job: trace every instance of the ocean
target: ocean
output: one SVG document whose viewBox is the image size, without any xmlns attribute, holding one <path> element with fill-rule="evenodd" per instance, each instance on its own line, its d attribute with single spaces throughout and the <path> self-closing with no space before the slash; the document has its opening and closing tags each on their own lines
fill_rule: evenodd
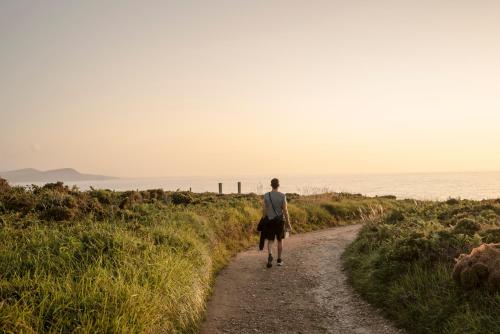
<svg viewBox="0 0 500 334">
<path fill-rule="evenodd" d="M 281 184 L 280 191 L 285 192 L 297 193 L 305 195 L 327 192 L 341 192 L 358 193 L 369 196 L 394 195 L 400 198 L 406 198 L 432 200 L 445 200 L 449 198 L 476 199 L 500 198 L 500 172 L 482 172 L 480 173 L 450 173 L 394 174 L 302 176 L 279 176 Z M 195 192 L 218 192 L 218 183 L 223 183 L 223 193 L 237 193 L 237 182 L 242 182 L 242 193 L 248 193 L 252 192 L 262 194 L 270 189 L 269 183 L 272 176 L 222 177 L 198 177 L 132 178 L 124 178 L 99 181 L 65 182 L 69 185 L 75 185 L 83 191 L 92 187 L 96 188 L 118 190 L 139 190 L 159 188 L 166 190 L 191 190 Z"/>
</svg>

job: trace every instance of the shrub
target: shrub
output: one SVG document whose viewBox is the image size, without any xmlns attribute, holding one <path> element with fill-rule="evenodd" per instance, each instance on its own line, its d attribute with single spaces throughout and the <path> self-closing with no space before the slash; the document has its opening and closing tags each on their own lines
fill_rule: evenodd
<svg viewBox="0 0 500 334">
<path fill-rule="evenodd" d="M 40 217 L 45 220 L 51 221 L 52 220 L 57 221 L 68 220 L 72 219 L 75 215 L 77 203 L 74 197 L 64 192 L 61 192 L 61 188 L 46 187 L 38 197 L 38 200 L 36 206 L 36 210 L 40 212 Z"/>
<path fill-rule="evenodd" d="M 90 214 L 99 220 L 101 220 L 107 217 L 111 218 L 111 215 L 107 215 L 107 211 L 108 212 L 110 208 L 100 203 L 97 198 L 90 197 L 86 198 L 85 197 L 80 199 L 78 206 L 82 212 L 83 215 Z M 105 209 L 107 208 L 108 210 Z"/>
<path fill-rule="evenodd" d="M 58 221 L 71 220 L 75 215 L 74 211 L 69 208 L 62 206 L 54 206 L 45 209 L 40 213 L 40 217 L 45 220 L 50 221 Z"/>
<path fill-rule="evenodd" d="M 360 207 L 355 207 L 353 211 L 353 207 L 343 202 L 339 202 L 337 203 L 326 203 L 322 204 L 322 207 L 332 215 L 338 219 L 343 220 L 351 218 L 355 218 L 359 212 L 357 211 Z"/>
<path fill-rule="evenodd" d="M 296 193 L 287 193 L 285 194 L 287 201 L 288 202 L 292 202 L 300 198 L 300 195 Z"/>
<path fill-rule="evenodd" d="M 63 193 L 67 193 L 71 190 L 68 187 L 63 184 L 64 183 L 59 181 L 54 183 L 49 183 L 45 184 L 42 188 L 42 190 L 49 190 Z"/>
<path fill-rule="evenodd" d="M 393 210 L 386 216 L 385 221 L 385 223 L 388 224 L 396 224 L 400 222 L 404 221 L 405 217 L 402 211 L 400 210 Z"/>
<path fill-rule="evenodd" d="M 398 198 L 394 195 L 384 195 L 380 196 L 376 196 L 377 198 L 386 199 L 390 199 L 395 200 Z"/>
<path fill-rule="evenodd" d="M 151 190 L 147 190 L 148 195 L 151 200 L 155 200 L 165 202 L 167 198 L 167 197 L 163 189 L 153 189 Z"/>
<path fill-rule="evenodd" d="M 108 205 L 112 203 L 113 199 L 113 192 L 110 190 L 99 189 L 99 190 L 92 189 L 89 193 L 91 197 L 96 198 L 100 204 Z"/>
<path fill-rule="evenodd" d="M 0 194 L 6 192 L 10 190 L 11 188 L 9 184 L 6 179 L 0 178 Z"/>
<path fill-rule="evenodd" d="M 188 192 L 173 192 L 171 196 L 172 203 L 176 205 L 185 204 L 189 204 L 193 202 L 193 199 L 190 193 Z"/>
<path fill-rule="evenodd" d="M 471 236 L 473 235 L 481 229 L 481 225 L 477 222 L 472 219 L 468 218 L 464 218 L 459 221 L 455 226 L 453 230 L 454 233 L 459 234 L 463 234 Z"/>
<path fill-rule="evenodd" d="M 8 211 L 12 211 L 19 212 L 25 214 L 33 210 L 36 204 L 36 199 L 33 193 L 25 190 L 23 187 L 12 187 L 5 195 L 4 193 L 3 200 L 4 206 Z"/>
<path fill-rule="evenodd" d="M 487 243 L 500 243 L 500 228 L 491 228 L 493 229 L 488 229 L 481 233 L 481 236 L 484 242 Z"/>
<path fill-rule="evenodd" d="M 470 255 L 463 254 L 459 257 L 453 271 L 453 277 L 456 282 L 465 289 L 473 289 L 482 286 L 486 286 L 493 291 L 500 291 L 500 244 L 484 244 L 479 247 L 473 249 Z"/>
<path fill-rule="evenodd" d="M 121 201 L 119 205 L 120 210 L 121 209 L 129 209 L 133 207 L 134 205 L 139 204 L 143 202 L 143 199 L 141 193 L 137 191 L 125 191 L 121 196 Z"/>
<path fill-rule="evenodd" d="M 456 256 L 462 253 L 468 253 L 487 239 L 496 240 L 497 235 L 496 228 L 491 228 L 492 219 L 484 219 L 500 208 L 494 201 L 472 201 L 462 200 L 459 205 L 436 202 L 415 202 L 399 201 L 395 206 L 403 215 L 390 213 L 385 219 L 375 220 L 364 226 L 356 239 L 344 253 L 343 258 L 353 286 L 370 302 L 383 309 L 387 315 L 399 325 L 414 333 L 441 333 L 445 334 L 466 333 L 497 333 L 500 329 L 500 324 L 498 320 L 498 293 L 497 284 L 500 280 L 498 270 L 491 268 L 500 268 L 500 262 L 472 261 L 454 274 L 460 285 L 456 284 L 452 277 Z M 473 291 L 465 291 L 461 286 L 469 288 L 482 287 Z"/>
</svg>

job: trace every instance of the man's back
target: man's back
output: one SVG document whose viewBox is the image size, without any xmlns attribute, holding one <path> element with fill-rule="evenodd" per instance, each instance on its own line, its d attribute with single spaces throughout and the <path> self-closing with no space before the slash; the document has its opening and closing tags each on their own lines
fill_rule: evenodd
<svg viewBox="0 0 500 334">
<path fill-rule="evenodd" d="M 264 195 L 264 199 L 266 204 L 266 213 L 267 217 L 271 220 L 277 216 L 278 215 L 283 215 L 283 205 L 286 200 L 286 196 L 282 193 L 277 191 L 272 191 Z M 274 210 L 273 208 L 274 205 Z"/>
</svg>

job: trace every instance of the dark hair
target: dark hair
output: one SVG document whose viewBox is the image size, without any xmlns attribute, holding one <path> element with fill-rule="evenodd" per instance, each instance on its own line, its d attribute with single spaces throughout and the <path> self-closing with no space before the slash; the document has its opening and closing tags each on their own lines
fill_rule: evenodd
<svg viewBox="0 0 500 334">
<path fill-rule="evenodd" d="M 280 186 L 279 181 L 277 178 L 273 178 L 271 181 L 271 185 L 273 189 L 275 189 L 279 187 Z"/>
</svg>

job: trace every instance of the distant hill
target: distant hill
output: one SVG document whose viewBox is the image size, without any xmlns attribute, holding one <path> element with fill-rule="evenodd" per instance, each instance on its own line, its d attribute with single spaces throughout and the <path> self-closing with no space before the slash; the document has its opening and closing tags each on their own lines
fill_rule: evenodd
<svg viewBox="0 0 500 334">
<path fill-rule="evenodd" d="M 0 172 L 0 176 L 8 181 L 13 183 L 30 182 L 55 182 L 60 181 L 64 182 L 73 181 L 104 180 L 111 179 L 115 179 L 115 177 L 87 174 L 83 174 L 71 168 L 67 168 L 44 171 L 41 171 L 31 168 L 30 168 L 11 171 Z"/>
</svg>

